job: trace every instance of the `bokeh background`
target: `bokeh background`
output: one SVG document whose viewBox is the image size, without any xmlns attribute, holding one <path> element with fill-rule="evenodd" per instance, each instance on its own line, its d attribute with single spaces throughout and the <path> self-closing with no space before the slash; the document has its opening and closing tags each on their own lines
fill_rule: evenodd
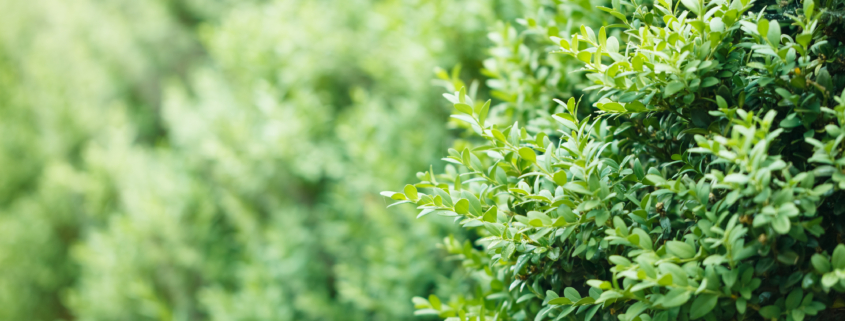
<svg viewBox="0 0 845 321">
<path fill-rule="evenodd" d="M 462 79 L 477 78 L 489 44 L 486 35 L 500 21 L 511 21 L 532 7 L 531 1 L 507 0 L 144 0 L 0 0 L 0 315 L 0 320 L 415 320 L 410 297 L 461 287 L 460 276 L 450 274 L 450 263 L 434 245 L 445 236 L 458 232 L 449 220 L 414 220 L 413 208 L 389 208 L 377 191 L 397 188 L 436 161 L 457 134 L 447 126 L 449 110 L 432 73 L 435 67 L 463 66 Z"/>
</svg>

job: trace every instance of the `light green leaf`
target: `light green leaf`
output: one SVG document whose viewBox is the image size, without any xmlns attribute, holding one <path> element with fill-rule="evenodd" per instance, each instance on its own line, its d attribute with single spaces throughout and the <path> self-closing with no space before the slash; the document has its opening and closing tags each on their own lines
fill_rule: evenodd
<svg viewBox="0 0 845 321">
<path fill-rule="evenodd" d="M 664 286 L 668 286 L 673 284 L 673 277 L 672 275 L 667 273 L 658 279 L 658 284 Z M 651 266 L 649 265 L 644 265 L 647 266 Z M 648 270 L 645 271 L 648 272 Z"/>
<path fill-rule="evenodd" d="M 598 40 L 601 47 L 606 48 L 607 46 L 607 40 L 606 31 L 604 26 L 602 26 L 599 31 Z"/>
<path fill-rule="evenodd" d="M 681 288 L 675 288 L 665 294 L 661 302 L 663 307 L 670 308 L 683 305 L 685 303 L 690 299 L 691 292 Z"/>
<path fill-rule="evenodd" d="M 592 194 L 592 192 L 587 189 L 583 186 L 582 185 L 575 182 L 569 182 L 564 185 L 563 188 L 570 191 L 582 194 Z"/>
<path fill-rule="evenodd" d="M 691 258 L 695 256 L 695 249 L 687 243 L 678 241 L 667 241 L 666 246 L 667 250 L 672 254 L 682 259 L 687 259 Z"/>
<path fill-rule="evenodd" d="M 777 232 L 780 234 L 787 234 L 789 231 L 791 226 L 790 221 L 788 217 L 784 215 L 778 215 L 772 219 L 772 228 Z"/>
<path fill-rule="evenodd" d="M 681 1 L 684 5 L 686 7 L 692 12 L 699 16 L 701 15 L 701 6 L 699 1 L 697 0 L 681 0 Z"/>
<path fill-rule="evenodd" d="M 725 28 L 725 25 L 721 18 L 717 17 L 714 18 L 710 20 L 710 28 L 712 32 L 724 32 Z"/>
<path fill-rule="evenodd" d="M 829 272 L 831 267 L 830 263 L 823 255 L 816 253 L 811 257 L 811 261 L 813 266 L 816 270 L 818 272 L 822 274 Z"/>
<path fill-rule="evenodd" d="M 525 147 L 521 147 L 518 151 L 520 157 L 533 163 L 536 162 L 536 154 L 532 149 Z"/>
<path fill-rule="evenodd" d="M 460 102 L 462 103 L 458 103 L 454 104 L 454 107 L 459 111 L 466 114 L 471 115 L 473 114 L 473 108 L 467 104 Z"/>
<path fill-rule="evenodd" d="M 757 29 L 758 33 L 762 36 L 764 36 L 768 34 L 769 25 L 769 21 L 767 19 L 763 18 L 757 22 Z"/>
<path fill-rule="evenodd" d="M 560 186 L 566 185 L 567 181 L 567 174 L 563 171 L 559 171 L 555 173 L 554 174 L 553 179 L 556 184 Z"/>
<path fill-rule="evenodd" d="M 832 256 L 832 267 L 835 269 L 845 269 L 845 244 L 839 244 L 835 249 Z"/>
<path fill-rule="evenodd" d="M 497 222 L 497 208 L 496 206 L 492 206 L 484 213 L 483 218 L 484 221 L 493 223 Z"/>
<path fill-rule="evenodd" d="M 835 272 L 829 272 L 824 274 L 821 281 L 823 286 L 827 288 L 829 288 L 833 286 L 840 281 L 839 280 L 839 279 Z"/>
<path fill-rule="evenodd" d="M 457 201 L 454 207 L 455 212 L 462 215 L 469 213 L 469 201 L 466 199 L 459 199 L 461 200 Z"/>
<path fill-rule="evenodd" d="M 436 295 L 432 294 L 431 293 L 428 300 L 433 308 L 436 310 L 440 310 L 442 307 L 441 301 L 440 300 Z"/>
<path fill-rule="evenodd" d="M 416 201 L 419 199 L 418 193 L 416 187 L 413 185 L 409 184 L 404 187 L 404 192 L 406 196 L 409 200 Z"/>
<path fill-rule="evenodd" d="M 663 97 L 668 97 L 673 95 L 683 89 L 684 89 L 685 85 L 681 82 L 677 81 L 672 81 L 667 85 L 663 95 Z M 694 1 L 692 0 L 687 0 L 690 1 Z"/>
<path fill-rule="evenodd" d="M 617 266 L 626 267 L 631 265 L 631 261 L 624 257 L 617 255 L 612 255 L 609 257 L 609 261 Z"/>
<path fill-rule="evenodd" d="M 767 34 L 766 34 L 769 41 L 772 45 L 777 46 L 780 44 L 781 30 L 779 23 L 775 20 L 774 22 L 770 23 Z"/>
<path fill-rule="evenodd" d="M 551 225 L 552 223 L 551 219 L 545 214 L 541 212 L 535 211 L 530 211 L 527 213 L 527 217 L 532 221 L 536 219 L 540 221 L 541 222 L 540 226 L 547 225 Z"/>
<path fill-rule="evenodd" d="M 478 119 L 481 126 L 484 127 L 487 116 L 488 115 L 491 102 L 491 100 L 487 100 L 483 105 L 479 113 L 479 115 Z"/>
<path fill-rule="evenodd" d="M 383 191 L 385 192 L 381 192 L 380 195 L 391 198 L 391 199 L 396 200 L 406 200 L 407 198 L 404 194 L 393 192 L 387 191 Z"/>
</svg>

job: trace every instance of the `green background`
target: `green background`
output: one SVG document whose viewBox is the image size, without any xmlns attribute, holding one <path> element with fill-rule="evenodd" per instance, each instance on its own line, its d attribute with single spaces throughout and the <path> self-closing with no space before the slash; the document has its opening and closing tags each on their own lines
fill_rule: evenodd
<svg viewBox="0 0 845 321">
<path fill-rule="evenodd" d="M 433 79 L 433 67 L 463 64 L 463 78 L 477 77 L 488 41 L 485 34 L 497 20 L 515 19 L 530 2 L 482 0 L 205 1 L 193 0 L 0 0 L 0 299 L 0 320 L 413 320 L 411 297 L 436 292 L 453 293 L 461 283 L 434 244 L 457 230 L 449 220 L 414 220 L 413 208 L 390 208 L 376 192 L 402 184 L 436 160 L 452 139 L 447 124 L 449 109 Z"/>
</svg>

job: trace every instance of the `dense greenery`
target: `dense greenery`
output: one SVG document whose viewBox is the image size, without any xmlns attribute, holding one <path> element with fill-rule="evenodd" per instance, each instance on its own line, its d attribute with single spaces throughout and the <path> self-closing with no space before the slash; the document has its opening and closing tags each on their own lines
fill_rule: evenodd
<svg viewBox="0 0 845 321">
<path fill-rule="evenodd" d="M 3 169 L 0 191 L 0 320 L 413 320 L 411 296 L 434 289 L 448 293 L 461 285 L 446 274 L 451 263 L 426 259 L 436 252 L 435 243 L 455 230 L 449 222 L 411 223 L 412 217 L 389 212 L 377 190 L 409 179 L 411 170 L 429 164 L 449 139 L 443 123 L 449 109 L 429 79 L 434 66 L 464 64 L 464 74 L 478 76 L 487 29 L 497 20 L 520 14 L 523 6 L 515 1 L 457 0 L 404 1 L 394 0 L 299 1 L 99 0 L 0 0 L 0 163 Z"/>
<path fill-rule="evenodd" d="M 681 0 L 631 1 L 614 0 L 609 3 L 548 1 L 517 28 L 505 26 L 490 35 L 496 46 L 484 64 L 492 101 L 484 101 L 473 87 L 464 87 L 450 75 L 440 75 L 454 84 L 446 98 L 456 107 L 453 117 L 468 133 L 449 150 L 444 171 L 417 173 L 418 183 L 382 194 L 402 203 L 416 204 L 420 216 L 435 214 L 454 218 L 469 234 L 468 240 L 447 239 L 442 248 L 461 263 L 471 289 L 414 299 L 418 314 L 433 314 L 449 320 L 628 320 L 829 320 L 841 318 L 845 288 L 845 202 L 845 44 L 844 1 Z"/>
</svg>

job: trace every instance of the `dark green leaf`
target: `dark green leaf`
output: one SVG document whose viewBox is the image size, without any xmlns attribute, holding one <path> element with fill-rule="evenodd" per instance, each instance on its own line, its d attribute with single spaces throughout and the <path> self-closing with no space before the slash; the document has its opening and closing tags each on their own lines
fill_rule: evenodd
<svg viewBox="0 0 845 321">
<path fill-rule="evenodd" d="M 773 305 L 769 305 L 769 306 L 762 307 L 759 311 L 759 313 L 762 317 L 770 319 L 778 318 L 779 317 L 781 313 L 781 309 L 777 306 Z"/>
<path fill-rule="evenodd" d="M 690 309 L 690 319 L 697 319 L 702 317 L 710 313 L 716 305 L 718 301 L 718 296 L 711 294 L 701 294 L 694 300 Z"/>
</svg>

